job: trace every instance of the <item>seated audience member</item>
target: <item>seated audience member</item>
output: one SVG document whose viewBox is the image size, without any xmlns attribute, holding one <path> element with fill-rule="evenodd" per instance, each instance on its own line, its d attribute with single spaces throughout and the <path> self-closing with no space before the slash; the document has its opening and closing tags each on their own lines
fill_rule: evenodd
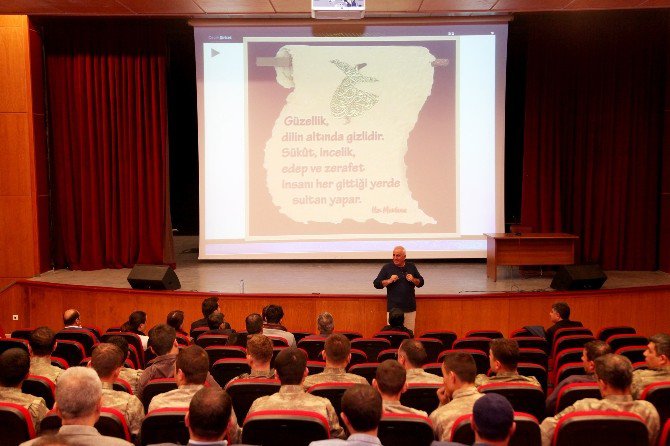
<svg viewBox="0 0 670 446">
<path fill-rule="evenodd" d="M 63 316 L 63 320 L 64 328 L 82 328 L 81 324 L 80 313 L 75 309 L 69 309 L 64 311 Z"/>
<path fill-rule="evenodd" d="M 332 334 L 334 330 L 334 319 L 332 315 L 328 312 L 323 312 L 318 315 L 317 320 L 317 324 L 318 334 L 322 336 L 328 336 Z"/>
<path fill-rule="evenodd" d="M 249 337 L 247 343 L 247 354 L 246 358 L 252 372 L 242 374 L 232 380 L 239 379 L 253 378 L 264 379 L 273 379 L 277 376 L 275 370 L 270 367 L 273 351 L 273 345 L 269 338 L 261 334 L 257 334 Z"/>
<path fill-rule="evenodd" d="M 646 386 L 652 383 L 660 381 L 670 381 L 670 335 L 662 333 L 653 335 L 649 338 L 649 342 L 644 353 L 645 361 L 648 367 L 648 370 L 637 370 L 633 372 L 632 393 L 635 398 L 638 398 Z"/>
<path fill-rule="evenodd" d="M 550 319 L 553 325 L 546 330 L 546 337 L 550 347 L 552 346 L 555 333 L 558 329 L 573 327 L 581 327 L 583 326 L 581 322 L 570 320 L 570 308 L 568 304 L 564 302 L 557 302 L 552 305 L 550 313 L 549 312 Z"/>
<path fill-rule="evenodd" d="M 350 434 L 347 440 L 335 439 L 315 441 L 310 443 L 310 446 L 344 445 L 355 446 L 364 446 L 377 445 L 381 446 L 381 443 L 377 436 L 378 428 L 382 415 L 382 400 L 378 392 L 368 385 L 356 385 L 346 390 L 342 398 L 342 419 Z"/>
<path fill-rule="evenodd" d="M 568 384 L 577 383 L 595 383 L 597 380 L 595 374 L 595 359 L 606 354 L 612 353 L 609 345 L 603 341 L 595 340 L 585 344 L 582 355 L 582 363 L 585 371 L 585 375 L 572 375 L 564 379 L 558 383 L 551 394 L 546 401 L 547 413 L 552 414 L 555 408 L 558 396 L 562 388 Z"/>
<path fill-rule="evenodd" d="M 29 355 L 25 350 L 18 348 L 12 348 L 7 350 L 0 355 L 0 402 L 13 403 L 23 406 L 28 410 L 31 416 L 36 433 L 39 429 L 40 422 L 46 414 L 48 410 L 42 397 L 38 397 L 28 394 L 24 394 L 21 390 L 23 381 L 28 377 L 30 366 L 30 359 Z"/>
<path fill-rule="evenodd" d="M 351 358 L 350 350 L 351 344 L 348 338 L 341 334 L 331 334 L 325 341 L 324 350 L 324 354 L 326 365 L 323 372 L 313 375 L 308 375 L 305 379 L 303 384 L 306 389 L 318 383 L 331 382 L 350 382 L 362 384 L 368 384 L 367 380 L 363 376 L 347 373 L 345 369 Z"/>
<path fill-rule="evenodd" d="M 55 383 L 58 377 L 64 370 L 52 365 L 50 356 L 55 347 L 56 341 L 53 331 L 49 327 L 43 326 L 34 329 L 29 338 L 29 344 L 31 349 L 32 355 L 30 359 L 30 374 L 43 376 Z"/>
<path fill-rule="evenodd" d="M 94 426 L 100 415 L 102 395 L 102 387 L 101 382 L 94 370 L 86 367 L 72 367 L 63 372 L 56 386 L 54 410 L 62 421 L 62 425 L 58 432 L 59 436 L 74 445 L 81 446 L 132 446 L 130 442 L 120 439 L 101 435 Z M 24 443 L 20 446 L 36 446 L 41 439 L 35 439 Z"/>
<path fill-rule="evenodd" d="M 442 441 L 449 441 L 454 421 L 461 416 L 471 413 L 474 405 L 483 395 L 478 392 L 474 384 L 477 370 L 475 361 L 470 353 L 460 352 L 446 354 L 443 360 L 442 369 L 444 387 L 438 390 L 438 397 L 441 405 L 429 415 L 437 438 Z"/>
<path fill-rule="evenodd" d="M 188 407 L 195 393 L 204 387 L 206 379 L 209 375 L 209 359 L 205 350 L 195 344 L 180 350 L 177 355 L 175 365 L 175 379 L 179 388 L 154 396 L 151 401 L 148 408 L 148 413 L 154 410 L 162 408 L 169 408 Z M 230 436 L 233 442 L 238 439 L 241 432 L 233 412 L 231 416 L 231 427 L 229 431 Z M 217 386 L 212 388 L 221 388 Z"/>
<path fill-rule="evenodd" d="M 175 365 L 179 349 L 176 340 L 176 332 L 173 328 L 165 324 L 160 324 L 149 330 L 149 347 L 158 356 L 153 359 L 140 376 L 138 383 L 137 395 L 141 400 L 143 390 L 147 383 L 152 379 L 165 378 L 171 378 L 175 376 Z M 211 387 L 220 387 L 216 382 L 211 375 L 207 375 L 207 381 Z"/>
<path fill-rule="evenodd" d="M 69 441 L 64 437 L 59 435 L 45 435 L 41 436 L 32 443 L 32 446 L 76 446 Z"/>
<path fill-rule="evenodd" d="M 102 383 L 102 406 L 116 409 L 122 413 L 125 417 L 130 431 L 132 435 L 137 436 L 144 418 L 144 409 L 142 404 L 137 397 L 126 392 L 114 390 L 113 385 L 118 377 L 123 365 L 124 358 L 121 349 L 115 345 L 106 343 L 102 343 L 97 345 L 92 354 L 90 365 L 97 373 Z"/>
<path fill-rule="evenodd" d="M 253 313 L 248 315 L 245 319 L 245 325 L 246 331 L 249 336 L 255 334 L 262 334 L 263 328 L 263 320 L 262 316 L 256 313 Z"/>
<path fill-rule="evenodd" d="M 180 310 L 175 310 L 168 313 L 166 323 L 175 329 L 176 333 L 189 337 L 188 333 L 184 331 L 183 327 L 184 321 L 184 312 Z"/>
<path fill-rule="evenodd" d="M 119 378 L 129 383 L 132 389 L 133 393 L 137 395 L 139 379 L 144 370 L 140 369 L 135 369 L 123 366 L 120 371 Z M 129 345 L 126 339 L 121 336 L 112 336 L 107 339 L 107 343 L 115 345 L 120 349 L 123 355 L 125 365 L 125 361 L 129 356 Z"/>
<path fill-rule="evenodd" d="M 189 431 L 190 439 L 189 446 L 221 446 L 227 444 L 224 439 L 228 430 L 232 412 L 232 401 L 229 395 L 223 390 L 205 387 L 196 392 L 189 405 L 189 409 L 185 418 L 185 423 Z"/>
<path fill-rule="evenodd" d="M 651 403 L 646 401 L 634 400 L 630 392 L 633 372 L 631 362 L 621 355 L 607 354 L 595 359 L 595 372 L 600 390 L 603 399 L 587 398 L 576 402 L 555 416 L 546 418 L 541 424 L 543 446 L 550 446 L 556 425 L 563 416 L 576 411 L 599 411 L 603 410 L 632 412 L 640 416 L 647 426 L 649 437 L 649 444 L 654 446 L 660 427 L 660 420 L 656 409 Z"/>
<path fill-rule="evenodd" d="M 384 326 L 380 331 L 398 331 L 408 333 L 411 338 L 415 337 L 413 331 L 408 328 L 404 326 L 404 311 L 397 308 L 393 308 L 389 313 L 388 321 L 388 325 Z"/>
<path fill-rule="evenodd" d="M 215 296 L 204 299 L 201 305 L 201 310 L 204 318 L 193 321 L 190 328 L 191 336 L 193 338 L 193 329 L 201 327 L 207 327 L 207 317 L 211 314 L 219 311 L 219 298 Z"/>
<path fill-rule="evenodd" d="M 207 318 L 207 321 L 209 330 L 202 334 L 217 334 L 230 335 L 233 331 L 228 323 L 224 321 L 224 315 L 220 312 L 210 314 Z"/>
<path fill-rule="evenodd" d="M 148 344 L 148 336 L 143 332 L 146 328 L 147 317 L 145 312 L 140 310 L 132 312 L 129 316 L 128 321 L 124 323 L 121 327 L 121 332 L 128 332 L 133 333 L 139 336 L 142 342 L 142 346 L 146 351 Z"/>
<path fill-rule="evenodd" d="M 280 337 L 286 339 L 290 347 L 296 347 L 296 343 L 294 335 L 286 330 L 281 323 L 284 313 L 282 307 L 277 305 L 269 305 L 265 310 L 265 318 L 266 322 L 263 328 L 263 335 L 269 336 Z"/>
<path fill-rule="evenodd" d="M 274 328 L 285 331 L 289 331 L 286 327 L 279 322 L 275 323 L 269 322 L 267 319 L 267 310 L 271 307 L 273 307 L 272 311 L 276 311 L 276 305 L 271 304 L 271 305 L 264 306 L 262 310 L 263 328 Z M 283 310 L 279 305 L 279 310 L 280 308 L 283 318 Z"/>
<path fill-rule="evenodd" d="M 402 405 L 400 401 L 400 395 L 407 390 L 405 369 L 395 360 L 390 359 L 382 362 L 377 368 L 376 375 L 371 384 L 381 395 L 383 403 L 383 409 L 384 413 L 407 413 L 428 416 L 426 412 Z"/>
<path fill-rule="evenodd" d="M 514 411 L 512 406 L 506 398 L 498 394 L 488 394 L 477 400 L 474 404 L 473 408 L 472 427 L 475 434 L 475 444 L 483 446 L 490 445 L 503 446 L 507 446 L 516 428 L 514 420 Z"/>
<path fill-rule="evenodd" d="M 421 368 L 426 362 L 427 358 L 427 354 L 421 342 L 413 339 L 406 339 L 400 344 L 398 351 L 398 362 L 406 369 L 406 381 L 408 384 L 413 383 L 442 383 L 442 378 L 436 375 L 427 372 Z"/>
<path fill-rule="evenodd" d="M 332 405 L 328 399 L 306 393 L 302 384 L 308 372 L 306 366 L 307 358 L 305 353 L 301 350 L 290 346 L 280 351 L 275 360 L 275 368 L 281 384 L 279 392 L 272 395 L 259 397 L 254 401 L 249 410 L 249 414 L 257 411 L 266 410 L 302 410 L 316 412 L 325 417 L 329 423 L 331 438 L 344 438 L 344 432 L 339 423 L 338 417 Z"/>
<path fill-rule="evenodd" d="M 487 376 L 484 374 L 476 375 L 475 384 L 478 387 L 489 383 L 504 382 L 518 382 L 531 383 L 540 387 L 538 380 L 534 377 L 523 376 L 518 374 L 517 368 L 520 357 L 518 343 L 514 339 L 501 338 L 491 340 L 490 345 L 489 355 L 491 371 L 495 373 L 495 376 Z"/>
</svg>

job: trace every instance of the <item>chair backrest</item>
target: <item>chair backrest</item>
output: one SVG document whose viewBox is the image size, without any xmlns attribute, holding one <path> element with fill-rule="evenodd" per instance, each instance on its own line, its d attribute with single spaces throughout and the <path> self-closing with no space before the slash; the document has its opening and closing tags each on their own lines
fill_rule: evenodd
<svg viewBox="0 0 670 446">
<path fill-rule="evenodd" d="M 558 353 L 554 359 L 553 364 L 553 369 L 557 370 L 564 365 L 568 363 L 574 363 L 581 362 L 581 358 L 583 353 L 583 347 L 576 347 L 574 348 L 569 348 L 565 349 Z"/>
<path fill-rule="evenodd" d="M 478 337 L 482 337 L 490 339 L 503 338 L 503 333 L 498 330 L 471 330 L 465 333 L 465 338 Z"/>
<path fill-rule="evenodd" d="M 211 374 L 217 382 L 222 388 L 226 386 L 230 380 L 242 374 L 251 372 L 251 369 L 246 359 L 236 358 L 226 358 L 215 361 L 211 368 Z"/>
<path fill-rule="evenodd" d="M 52 356 L 50 357 L 51 365 L 52 365 L 60 368 L 64 370 L 68 368 L 67 360 L 66 362 L 63 358 Z"/>
<path fill-rule="evenodd" d="M 525 337 L 533 336 L 531 332 L 525 328 L 519 328 L 510 332 L 510 338 Z"/>
<path fill-rule="evenodd" d="M 195 344 L 203 348 L 206 348 L 212 346 L 226 346 L 227 342 L 229 336 L 224 334 L 202 334 L 195 340 Z"/>
<path fill-rule="evenodd" d="M 553 338 L 554 345 L 557 340 L 565 336 L 580 335 L 594 335 L 590 329 L 583 327 L 565 327 L 559 329 L 555 331 Z"/>
<path fill-rule="evenodd" d="M 563 416 L 559 421 L 555 428 L 552 445 L 557 446 L 603 446 L 608 445 L 645 446 L 649 445 L 648 431 L 644 420 L 639 416 L 633 413 L 613 411 L 576 411 Z"/>
<path fill-rule="evenodd" d="M 388 446 L 405 446 L 409 445 L 420 446 L 428 446 L 432 443 L 434 436 L 432 425 L 429 419 L 423 416 L 414 414 L 395 414 L 385 413 L 380 421 L 378 431 L 378 437 L 383 445 Z"/>
<path fill-rule="evenodd" d="M 57 340 L 56 346 L 51 356 L 59 357 L 63 359 L 67 362 L 69 367 L 78 366 L 86 356 L 84 347 L 77 341 L 63 339 Z"/>
<path fill-rule="evenodd" d="M 379 353 L 384 350 L 391 348 L 391 343 L 388 339 L 376 338 L 358 338 L 351 341 L 351 348 L 361 350 L 366 354 L 368 360 L 373 360 L 377 358 Z"/>
<path fill-rule="evenodd" d="M 656 408 L 660 418 L 661 426 L 670 418 L 670 381 L 659 381 L 648 385 L 644 388 L 639 397 L 641 399 L 651 402 Z"/>
<path fill-rule="evenodd" d="M 30 328 L 25 328 L 17 329 L 13 330 L 10 335 L 10 339 L 22 339 L 28 342 L 32 333 L 35 329 L 35 327 L 28 327 Z M 3 335 L 3 339 L 7 339 L 4 337 Z M 4 335 L 4 330 L 3 333 Z"/>
<path fill-rule="evenodd" d="M 28 377 L 23 381 L 21 391 L 25 393 L 44 398 L 47 408 L 51 409 L 53 408 L 55 391 L 55 384 L 50 379 L 43 376 L 33 375 L 28 375 Z"/>
<path fill-rule="evenodd" d="M 398 350 L 397 348 L 390 348 L 392 349 L 387 349 L 380 352 L 377 357 L 377 362 L 381 363 L 382 362 L 388 359 L 390 359 L 397 360 L 398 354 L 397 356 Z"/>
<path fill-rule="evenodd" d="M 68 328 L 57 332 L 54 336 L 56 340 L 66 340 L 77 341 L 83 346 L 86 356 L 90 356 L 94 347 L 98 344 L 98 340 L 94 334 L 90 330 L 82 328 L 79 329 L 75 328 Z"/>
<path fill-rule="evenodd" d="M 372 336 L 376 338 L 388 339 L 391 344 L 391 348 L 398 348 L 401 343 L 406 339 L 410 339 L 410 335 L 408 333 L 401 331 L 379 331 Z"/>
<path fill-rule="evenodd" d="M 429 373 L 442 377 L 442 368 L 441 370 L 442 363 L 438 363 L 437 362 L 433 363 L 429 363 L 422 366 L 422 369 Z"/>
<path fill-rule="evenodd" d="M 336 333 L 341 334 L 345 336 L 351 341 L 358 338 L 362 338 L 363 336 L 360 332 L 348 331 L 334 331 L 334 333 Z"/>
<path fill-rule="evenodd" d="M 509 442 L 509 446 L 541 446 L 541 432 L 540 427 L 536 418 L 530 414 L 514 411 L 514 420 L 516 424 L 516 429 Z M 466 414 L 457 418 L 452 426 L 451 437 L 451 441 L 465 444 L 473 444 L 475 440 L 475 436 L 471 426 L 472 414 Z"/>
<path fill-rule="evenodd" d="M 4 402 L 0 402 L 0 438 L 2 438 L 2 444 L 12 445 L 16 445 L 29 440 L 35 437 L 35 431 L 30 413 L 26 408 L 18 404 Z"/>
<path fill-rule="evenodd" d="M 287 347 L 289 346 L 288 341 L 286 338 L 278 336 L 267 336 L 271 341 L 274 347 L 279 347 L 283 346 Z"/>
<path fill-rule="evenodd" d="M 314 336 L 319 336 L 324 339 L 328 336 L 314 335 L 313 333 L 307 332 L 298 332 L 290 331 L 293 335 L 296 342 L 297 343 L 301 340 L 307 337 Z"/>
<path fill-rule="evenodd" d="M 586 373 L 581 362 L 577 363 L 568 363 L 563 365 L 556 371 L 554 384 L 558 384 L 566 378 L 573 375 L 581 375 Z"/>
<path fill-rule="evenodd" d="M 348 372 L 354 374 L 362 376 L 366 378 L 371 385 L 373 377 L 375 377 L 377 368 L 379 365 L 379 363 L 376 362 L 372 363 L 364 363 L 356 364 L 348 368 Z"/>
<path fill-rule="evenodd" d="M 353 347 L 350 351 L 351 357 L 350 364 L 349 362 L 349 367 L 353 365 L 368 362 L 368 358 L 366 353 L 364 351 L 357 349 L 353 349 Z"/>
<path fill-rule="evenodd" d="M 436 390 L 444 386 L 438 383 L 409 383 L 405 392 L 401 394 L 400 400 L 403 405 L 427 412 L 429 414 L 433 412 L 439 405 L 439 401 Z"/>
<path fill-rule="evenodd" d="M 325 338 L 321 337 L 313 336 L 302 338 L 297 344 L 298 347 L 304 349 L 307 353 L 309 359 L 314 361 L 318 361 L 323 360 L 321 353 L 324 349 L 325 342 Z"/>
<path fill-rule="evenodd" d="M 98 421 L 95 423 L 95 427 L 101 435 L 123 439 L 129 442 L 132 440 L 126 418 L 121 412 L 114 408 L 102 407 Z"/>
<path fill-rule="evenodd" d="M 354 386 L 356 384 L 352 382 L 325 382 L 316 384 L 308 388 L 307 392 L 313 395 L 325 398 L 329 400 L 339 418 L 341 411 L 341 399 L 346 390 Z"/>
<path fill-rule="evenodd" d="M 5 338 L 0 340 L 0 354 L 9 349 L 14 348 L 20 348 L 24 350 L 29 353 L 29 345 L 27 340 L 18 338 Z"/>
<path fill-rule="evenodd" d="M 131 395 L 134 395 L 131 384 L 127 381 L 120 378 L 118 378 L 114 381 L 113 386 L 113 390 L 125 392 Z"/>
<path fill-rule="evenodd" d="M 424 338 L 432 338 L 437 339 L 441 341 L 443 345 L 443 350 L 448 350 L 452 348 L 453 342 L 458 338 L 457 334 L 453 331 L 429 331 L 424 333 L 419 337 Z"/>
<path fill-rule="evenodd" d="M 246 349 L 242 347 L 236 346 L 223 346 L 215 345 L 204 348 L 207 353 L 209 358 L 210 369 L 212 368 L 215 362 L 222 359 L 231 358 L 246 359 L 247 353 Z"/>
<path fill-rule="evenodd" d="M 551 347 L 546 339 L 538 336 L 519 336 L 514 338 L 517 342 L 520 348 L 537 348 L 542 350 L 549 355 Z"/>
<path fill-rule="evenodd" d="M 189 337 L 181 333 L 177 333 L 176 336 L 176 340 L 179 345 L 183 346 L 187 346 L 191 345 L 191 341 Z"/>
<path fill-rule="evenodd" d="M 602 397 L 598 384 L 594 382 L 595 383 L 573 383 L 563 386 L 559 392 L 556 401 L 556 405 L 552 411 L 552 415 L 559 412 L 572 405 L 577 401 L 587 398 L 592 398 L 601 399 Z"/>
<path fill-rule="evenodd" d="M 207 331 L 209 331 L 209 327 L 207 326 L 200 326 L 202 327 L 197 327 L 191 330 L 189 334 L 194 341 L 201 335 Z"/>
<path fill-rule="evenodd" d="M 271 367 L 274 368 L 274 362 L 277 356 L 282 350 L 287 348 L 287 346 L 273 346 L 273 353 L 271 361 Z"/>
<path fill-rule="evenodd" d="M 330 435 L 330 427 L 326 418 L 315 412 L 295 410 L 265 410 L 251 413 L 245 418 L 242 436 L 243 443 L 267 446 L 283 446 L 287 445 L 306 446 L 313 441 L 328 439 Z"/>
<path fill-rule="evenodd" d="M 622 347 L 633 346 L 639 346 L 646 347 L 649 343 L 648 339 L 644 336 L 639 335 L 635 334 L 617 334 L 609 337 L 606 342 L 610 345 L 612 351 L 616 351 Z"/>
<path fill-rule="evenodd" d="M 644 352 L 646 350 L 646 346 L 626 346 L 618 349 L 615 353 L 626 357 L 633 363 L 645 361 Z"/>
<path fill-rule="evenodd" d="M 606 341 L 610 336 L 618 334 L 636 334 L 635 328 L 628 326 L 608 326 L 600 329 L 598 333 L 597 338 L 602 341 Z"/>
<path fill-rule="evenodd" d="M 314 375 L 322 372 L 325 370 L 326 364 L 324 361 L 307 361 L 307 365 L 306 366 L 308 370 L 308 374 L 310 375 Z"/>
<path fill-rule="evenodd" d="M 278 392 L 281 386 L 280 380 L 268 379 L 257 379 L 241 379 L 229 382 L 225 389 L 231 397 L 234 410 L 238 420 L 244 420 L 253 402 L 259 397 L 264 396 L 271 395 Z"/>
<path fill-rule="evenodd" d="M 443 344 L 440 340 L 433 338 L 415 338 L 416 341 L 420 341 L 424 348 L 426 352 L 427 356 L 427 362 L 433 362 L 437 361 L 437 357 L 444 349 Z"/>
<path fill-rule="evenodd" d="M 532 363 L 540 365 L 546 369 L 548 369 L 548 365 L 549 361 L 548 355 L 541 349 L 535 348 L 519 348 L 520 362 L 528 363 Z"/>
<path fill-rule="evenodd" d="M 142 391 L 141 399 L 146 413 L 150 403 L 153 397 L 159 394 L 167 392 L 178 388 L 175 378 L 158 378 L 160 379 L 155 379 L 148 382 Z"/>
<path fill-rule="evenodd" d="M 570 335 L 564 336 L 554 341 L 553 350 L 553 356 L 556 357 L 562 351 L 569 348 L 583 348 L 586 343 L 591 341 L 595 339 L 592 335 L 584 334 L 578 334 L 576 335 Z"/>
<path fill-rule="evenodd" d="M 457 350 L 478 350 L 488 355 L 489 350 L 489 346 L 491 339 L 483 337 L 472 337 L 468 338 L 464 338 L 458 339 L 453 343 L 452 349 Z"/>
<path fill-rule="evenodd" d="M 138 368 L 144 368 L 145 363 L 144 354 L 144 350 L 141 339 L 137 334 L 129 332 L 113 332 L 109 333 L 105 333 L 101 338 L 101 342 L 106 342 L 107 339 L 112 336 L 120 336 L 124 338 L 129 343 L 129 348 L 134 347 L 137 358 L 136 363 Z"/>
<path fill-rule="evenodd" d="M 150 444 L 167 443 L 187 444 L 189 440 L 189 433 L 184 421 L 188 408 L 161 408 L 156 410 L 149 412 L 143 420 L 140 433 L 141 445 L 145 446 Z"/>
<path fill-rule="evenodd" d="M 548 374 L 546 368 L 538 364 L 528 363 L 519 363 L 517 367 L 517 371 L 520 375 L 525 376 L 531 376 L 536 378 L 540 384 L 544 393 L 546 394 L 548 385 Z"/>
<path fill-rule="evenodd" d="M 658 446 L 670 446 L 670 420 L 669 420 L 663 425 L 661 425 L 661 432 L 659 437 Z"/>
<path fill-rule="evenodd" d="M 440 353 L 437 358 L 438 362 L 442 362 L 445 355 L 449 353 L 458 352 L 467 353 L 471 354 L 475 362 L 477 369 L 477 374 L 487 374 L 490 367 L 490 362 L 488 354 L 478 350 L 464 349 L 459 350 L 446 350 Z"/>
<path fill-rule="evenodd" d="M 515 411 L 527 413 L 532 415 L 539 420 L 544 419 L 545 409 L 545 399 L 544 392 L 538 387 L 529 383 L 502 382 L 491 383 L 480 386 L 478 389 L 481 393 L 496 393 L 500 394 L 509 400 Z"/>
</svg>

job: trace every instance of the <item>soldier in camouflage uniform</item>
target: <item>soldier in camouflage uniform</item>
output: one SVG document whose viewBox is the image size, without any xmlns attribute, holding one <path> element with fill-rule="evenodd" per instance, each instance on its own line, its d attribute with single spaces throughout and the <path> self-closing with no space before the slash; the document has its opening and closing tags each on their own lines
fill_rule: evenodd
<svg viewBox="0 0 670 446">
<path fill-rule="evenodd" d="M 247 341 L 247 360 L 252 372 L 242 374 L 234 378 L 230 382 L 240 379 L 252 378 L 267 379 L 274 379 L 276 374 L 275 370 L 270 367 L 270 363 L 273 355 L 273 344 L 267 336 L 260 334 L 256 334 L 249 337 Z"/>
<path fill-rule="evenodd" d="M 133 394 L 137 395 L 138 389 L 139 378 L 144 371 L 141 369 L 135 369 L 123 366 L 119 374 L 118 378 L 127 382 L 132 387 Z M 119 336 L 112 336 L 106 339 L 108 340 L 105 342 L 115 345 L 121 349 L 124 360 L 124 364 L 129 355 L 129 348 L 127 340 L 123 337 Z"/>
<path fill-rule="evenodd" d="M 48 411 L 43 398 L 27 394 L 21 393 L 21 387 L 23 382 L 29 374 L 30 364 L 30 359 L 29 355 L 25 350 L 18 348 L 12 348 L 7 350 L 0 355 L 0 402 L 5 402 L 17 404 L 26 408 L 30 413 L 36 433 L 39 429 L 40 423 Z"/>
<path fill-rule="evenodd" d="M 326 366 L 323 372 L 313 375 L 308 375 L 303 382 L 303 386 L 307 389 L 316 384 L 328 382 L 350 382 L 362 384 L 368 384 L 367 379 L 361 376 L 349 373 L 345 370 L 351 358 L 350 349 L 350 342 L 348 338 L 341 334 L 332 334 L 326 339 L 324 347 Z"/>
<path fill-rule="evenodd" d="M 531 376 L 530 377 L 518 375 L 517 368 L 520 357 L 518 343 L 513 339 L 499 338 L 501 339 L 493 339 L 490 344 L 489 357 L 491 370 L 496 375 L 490 377 L 483 374 L 476 375 L 475 384 L 478 387 L 489 383 L 506 382 L 512 382 L 531 383 L 541 388 L 540 384 L 536 378 Z"/>
<path fill-rule="evenodd" d="M 460 352 L 446 354 L 443 360 L 442 369 L 444 387 L 438 390 L 438 397 L 441 405 L 434 411 L 430 415 L 436 437 L 439 441 L 449 441 L 451 436 L 451 430 L 456 419 L 463 415 L 472 413 L 475 402 L 483 396 L 477 390 L 474 384 L 477 370 L 473 357 L 468 353 Z"/>
<path fill-rule="evenodd" d="M 632 393 L 633 397 L 639 398 L 642 392 L 647 385 L 660 381 L 670 381 L 670 335 L 662 333 L 650 336 L 647 348 L 644 353 L 645 361 L 649 368 L 646 370 L 637 370 L 633 372 Z"/>
<path fill-rule="evenodd" d="M 408 384 L 413 383 L 442 383 L 442 378 L 436 375 L 427 372 L 421 368 L 427 362 L 427 354 L 421 342 L 414 339 L 406 339 L 401 344 L 398 350 L 398 362 L 406 369 L 406 381 Z"/>
<path fill-rule="evenodd" d="M 405 368 L 395 360 L 390 359 L 384 361 L 378 366 L 375 377 L 372 383 L 373 387 L 378 390 L 382 398 L 384 413 L 397 413 L 402 414 L 407 413 L 425 416 L 429 416 L 426 412 L 405 406 L 400 401 L 400 395 L 407 389 Z"/>
<path fill-rule="evenodd" d="M 116 345 L 105 343 L 100 343 L 94 350 L 92 356 L 90 365 L 97 373 L 102 383 L 102 406 L 119 410 L 125 416 L 131 435 L 138 436 L 144 416 L 144 407 L 137 397 L 126 392 L 114 390 L 113 385 L 123 367 L 123 353 Z"/>
<path fill-rule="evenodd" d="M 32 353 L 30 360 L 30 374 L 46 377 L 55 383 L 58 377 L 64 370 L 52 365 L 50 356 L 54 349 L 56 341 L 54 333 L 49 327 L 43 326 L 35 329 L 30 335 L 29 342 Z"/>
<path fill-rule="evenodd" d="M 633 400 L 630 390 L 632 381 L 633 370 L 630 361 L 621 355 L 608 354 L 595 359 L 595 369 L 598 382 L 603 399 L 588 398 L 580 400 L 553 417 L 546 418 L 541 424 L 542 440 L 543 446 L 550 446 L 556 426 L 561 418 L 573 412 L 580 411 L 599 411 L 606 410 L 631 412 L 638 415 L 644 420 L 648 430 L 649 444 L 654 445 L 660 428 L 660 424 L 658 412 L 652 404 L 646 401 L 639 401 Z"/>
<path fill-rule="evenodd" d="M 329 400 L 306 393 L 302 385 L 303 380 L 307 374 L 306 364 L 307 360 L 305 353 L 301 350 L 289 347 L 281 351 L 277 356 L 275 363 L 277 373 L 282 385 L 278 393 L 268 396 L 264 396 L 255 400 L 249 409 L 249 413 L 265 410 L 303 410 L 319 413 L 327 419 L 329 423 L 331 437 L 338 438 L 344 438 L 344 432 L 339 423 L 338 416 Z"/>
</svg>

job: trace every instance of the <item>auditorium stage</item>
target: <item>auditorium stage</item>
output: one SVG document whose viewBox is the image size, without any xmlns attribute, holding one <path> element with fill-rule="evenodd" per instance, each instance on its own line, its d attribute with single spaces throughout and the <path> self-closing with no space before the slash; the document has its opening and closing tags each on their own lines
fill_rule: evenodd
<svg viewBox="0 0 670 446">
<path fill-rule="evenodd" d="M 373 289 L 372 282 L 384 261 L 199 261 L 197 257 L 198 237 L 175 237 L 176 271 L 184 291 L 233 293 L 308 294 L 382 294 L 384 291 Z M 498 282 L 487 280 L 485 259 L 478 261 L 455 261 L 417 260 L 416 264 L 427 283 L 417 294 L 459 294 L 463 295 L 495 292 L 554 291 L 549 287 L 553 274 L 552 270 L 538 268 L 520 271 L 518 267 L 498 267 Z M 31 280 L 64 284 L 85 285 L 121 288 L 130 288 L 127 279 L 129 269 L 105 269 L 94 271 L 79 271 L 57 270 L 44 273 Z M 658 271 L 654 272 L 607 271 L 608 279 L 602 288 L 607 289 L 664 285 L 670 285 L 670 274 Z M 412 260 L 410 251 L 408 260 Z"/>
</svg>

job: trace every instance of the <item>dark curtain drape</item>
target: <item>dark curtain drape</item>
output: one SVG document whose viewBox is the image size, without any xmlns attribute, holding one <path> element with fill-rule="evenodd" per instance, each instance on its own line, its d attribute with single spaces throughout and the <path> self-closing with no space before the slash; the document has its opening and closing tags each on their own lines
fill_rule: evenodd
<svg viewBox="0 0 670 446">
<path fill-rule="evenodd" d="M 164 35 L 159 27 L 138 24 L 60 22 L 49 26 L 45 31 L 46 72 L 49 104 L 52 205 L 54 236 L 54 261 L 56 266 L 88 270 L 92 269 L 129 267 L 137 263 L 173 263 L 172 240 L 169 207 L 166 84 L 166 48 Z"/>
<path fill-rule="evenodd" d="M 577 259 L 580 263 L 600 263 L 604 269 L 638 270 L 656 270 L 658 254 L 659 190 L 667 29 L 667 13 L 663 11 L 629 12 L 622 13 L 573 13 L 529 18 L 525 24 L 528 33 L 522 201 L 522 224 L 531 226 L 535 232 L 568 232 L 580 236 Z"/>
</svg>

